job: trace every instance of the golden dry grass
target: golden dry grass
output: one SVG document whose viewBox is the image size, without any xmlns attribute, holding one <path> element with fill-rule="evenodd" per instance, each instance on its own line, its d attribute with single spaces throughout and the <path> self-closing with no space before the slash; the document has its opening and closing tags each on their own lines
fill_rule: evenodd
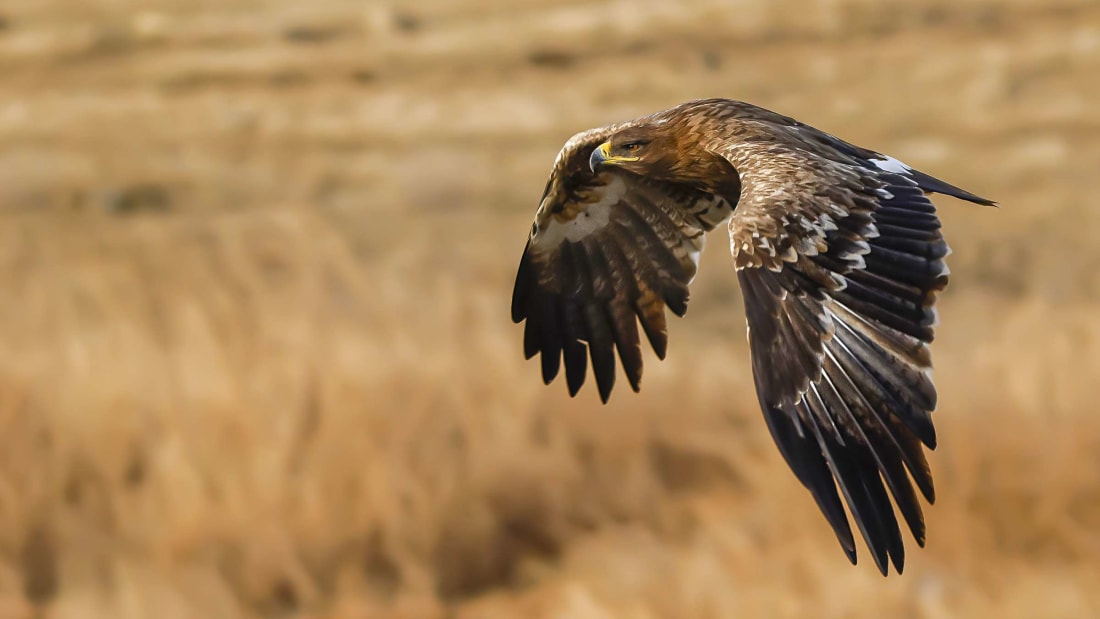
<svg viewBox="0 0 1100 619">
<path fill-rule="evenodd" d="M 1092 389 L 1100 372 L 1100 112 L 1100 8 L 1090 1 L 774 3 L 454 0 L 423 3 L 247 1 L 34 0 L 0 9 L 0 617 L 265 617 L 386 618 L 1031 617 L 1100 617 L 1100 416 Z M 777 109 L 1002 201 L 998 210 L 939 200 L 955 253 L 936 346 L 941 447 L 932 457 L 939 498 L 928 511 L 929 547 L 910 550 L 905 575 L 883 579 L 867 564 L 850 568 L 810 498 L 783 464 L 760 420 L 749 373 L 740 301 L 720 237 L 705 258 L 688 317 L 673 324 L 669 360 L 649 363 L 641 395 L 620 391 L 605 408 L 588 389 L 572 401 L 520 359 L 520 331 L 506 315 L 513 271 L 546 172 L 559 145 L 575 130 L 708 95 L 732 96 Z"/>
</svg>

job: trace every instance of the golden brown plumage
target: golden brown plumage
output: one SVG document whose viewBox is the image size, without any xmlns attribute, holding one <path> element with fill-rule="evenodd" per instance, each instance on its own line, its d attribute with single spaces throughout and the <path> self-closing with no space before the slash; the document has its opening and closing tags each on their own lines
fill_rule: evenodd
<svg viewBox="0 0 1100 619">
<path fill-rule="evenodd" d="M 569 392 L 574 395 L 583 384 L 590 360 L 600 396 L 606 402 L 614 385 L 616 350 L 629 384 L 637 392 L 642 371 L 638 322 L 661 359 L 668 346 L 664 307 L 683 316 L 705 233 L 728 218 L 731 249 L 745 304 L 754 377 L 765 420 L 788 464 L 814 497 L 853 564 L 856 558 L 853 536 L 840 498 L 842 494 L 880 571 L 886 575 L 888 559 L 901 572 L 905 551 L 887 488 L 918 544 L 924 545 L 925 525 L 913 483 L 930 503 L 934 500 L 932 480 L 921 444 L 934 449 L 936 440 L 930 414 L 936 403 L 928 344 L 933 340 L 935 294 L 947 284 L 947 250 L 929 193 L 936 192 L 983 204 L 993 203 L 912 169 L 894 159 L 851 144 L 779 114 L 737 101 L 715 99 L 690 102 L 640 119 L 582 132 L 569 140 L 558 155 L 521 260 L 511 305 L 515 322 L 525 321 L 524 350 L 528 359 L 540 353 L 544 382 L 553 381 L 563 361 Z"/>
</svg>

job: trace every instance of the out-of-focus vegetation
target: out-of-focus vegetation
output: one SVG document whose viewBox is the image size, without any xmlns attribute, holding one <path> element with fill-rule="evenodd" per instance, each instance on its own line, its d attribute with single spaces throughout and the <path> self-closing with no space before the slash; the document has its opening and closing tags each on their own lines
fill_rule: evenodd
<svg viewBox="0 0 1100 619">
<path fill-rule="evenodd" d="M 749 2 L 458 0 L 423 2 L 244 0 L 12 0 L 0 11 L 0 617 L 652 618 L 767 617 L 1100 617 L 1100 412 L 1093 393 L 1100 365 L 1100 5 L 1087 1 Z M 541 386 L 536 365 L 524 362 L 508 304 L 516 261 L 553 156 L 572 132 L 705 96 L 730 96 L 776 109 L 1002 202 L 998 210 L 938 198 L 954 254 L 935 347 L 941 448 L 931 456 L 939 500 L 928 511 L 929 547 L 909 550 L 905 575 L 883 580 L 869 564 L 849 567 L 831 532 L 770 441 L 753 394 L 739 297 L 721 232 L 712 237 L 687 318 L 673 323 L 669 360 L 649 359 L 641 394 L 621 389 L 604 408 L 590 388 L 571 401 L 563 385 Z"/>
</svg>

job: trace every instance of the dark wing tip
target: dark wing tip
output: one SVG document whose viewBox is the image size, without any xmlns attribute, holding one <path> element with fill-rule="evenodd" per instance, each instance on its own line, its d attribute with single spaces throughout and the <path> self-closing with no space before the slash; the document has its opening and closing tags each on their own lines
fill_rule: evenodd
<svg viewBox="0 0 1100 619">
<path fill-rule="evenodd" d="M 605 352 L 600 353 L 596 352 L 592 352 L 592 363 L 599 395 L 600 399 L 603 404 L 607 403 L 614 386 L 615 380 L 615 363 L 613 353 L 609 347 Z M 590 352 L 595 350 L 590 346 Z"/>
<path fill-rule="evenodd" d="M 587 351 L 585 345 L 577 340 L 566 344 L 564 348 L 566 381 L 569 394 L 572 398 L 578 393 L 585 381 L 587 370 Z"/>
<path fill-rule="evenodd" d="M 984 198 L 915 169 L 910 169 L 908 174 L 918 185 L 922 190 L 947 195 L 981 205 L 994 207 L 998 206 L 995 201 Z"/>
<path fill-rule="evenodd" d="M 517 325 L 527 317 L 527 303 L 533 287 L 537 282 L 534 277 L 530 254 L 530 241 L 528 241 L 521 256 L 514 285 L 511 303 L 511 319 Z"/>
<path fill-rule="evenodd" d="M 845 555 L 850 562 L 853 566 L 858 565 L 858 560 L 854 544 L 850 546 L 848 546 L 841 544 L 842 549 Z"/>
<path fill-rule="evenodd" d="M 938 444 L 938 440 L 935 427 L 930 418 L 922 418 L 924 424 L 918 428 L 913 430 L 921 442 L 930 450 L 935 450 Z"/>
<path fill-rule="evenodd" d="M 541 356 L 542 378 L 545 385 L 549 385 L 556 377 L 560 369 L 560 356 L 544 350 Z"/>
</svg>

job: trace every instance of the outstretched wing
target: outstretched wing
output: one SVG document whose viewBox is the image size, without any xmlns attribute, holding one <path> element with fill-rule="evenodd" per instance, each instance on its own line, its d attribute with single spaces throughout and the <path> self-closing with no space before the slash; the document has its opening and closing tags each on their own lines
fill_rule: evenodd
<svg viewBox="0 0 1100 619">
<path fill-rule="evenodd" d="M 905 562 L 902 538 L 887 488 L 919 546 L 925 543 L 925 523 L 913 483 L 929 503 L 935 501 L 932 479 L 921 444 L 934 449 L 936 437 L 930 413 L 937 404 L 928 345 L 933 339 L 935 293 L 945 287 L 949 273 L 943 259 L 949 253 L 933 206 L 914 177 L 898 166 L 896 171 L 830 159 L 797 147 L 761 141 L 733 145 L 724 153 L 741 175 L 743 189 L 740 204 L 730 222 L 731 245 L 746 308 L 754 378 L 767 425 L 789 465 L 816 499 L 853 564 L 856 558 L 853 536 L 837 491 L 838 487 L 881 572 L 886 575 L 888 558 L 900 573 Z"/>
<path fill-rule="evenodd" d="M 615 381 L 615 350 L 631 387 L 637 392 L 643 366 L 637 325 L 639 321 L 659 359 L 664 357 L 668 343 L 664 307 L 681 316 L 687 309 L 689 284 L 695 274 L 705 232 L 727 217 L 731 207 L 722 199 L 679 185 L 654 181 L 612 168 L 593 174 L 588 167 L 589 154 L 614 128 L 581 133 L 566 144 L 551 175 L 520 263 L 512 299 L 512 319 L 518 323 L 525 320 L 524 351 L 527 358 L 540 354 L 544 382 L 549 383 L 557 376 L 563 359 L 569 392 L 574 396 L 585 380 L 589 358 L 602 401 L 607 401 Z"/>
</svg>

